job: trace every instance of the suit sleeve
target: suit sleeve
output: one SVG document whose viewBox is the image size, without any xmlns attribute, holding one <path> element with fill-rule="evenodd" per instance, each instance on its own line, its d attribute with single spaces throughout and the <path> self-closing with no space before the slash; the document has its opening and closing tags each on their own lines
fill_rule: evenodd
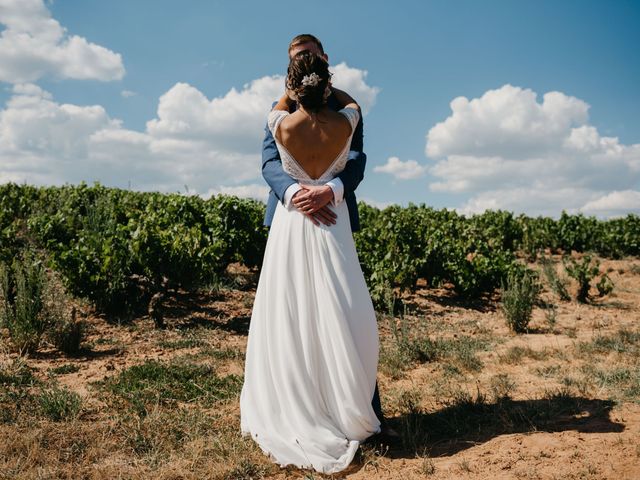
<svg viewBox="0 0 640 480">
<path fill-rule="evenodd" d="M 363 124 L 361 115 L 354 131 L 345 168 L 335 177 L 341 180 L 344 189 L 343 196 L 350 192 L 354 192 L 363 178 L 366 164 L 366 155 L 363 151 Z"/>
<path fill-rule="evenodd" d="M 285 193 L 289 187 L 298 182 L 285 172 L 283 168 L 279 152 L 276 145 L 275 140 L 267 124 L 265 127 L 265 135 L 262 147 L 262 176 L 273 191 L 278 199 L 286 206 L 284 202 L 285 197 Z M 276 103 L 274 101 L 272 108 Z"/>
</svg>

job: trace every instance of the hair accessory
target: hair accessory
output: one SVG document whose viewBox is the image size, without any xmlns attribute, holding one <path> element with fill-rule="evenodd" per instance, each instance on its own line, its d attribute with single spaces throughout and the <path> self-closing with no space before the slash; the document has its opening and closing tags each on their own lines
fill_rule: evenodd
<svg viewBox="0 0 640 480">
<path fill-rule="evenodd" d="M 313 72 L 309 75 L 305 75 L 302 79 L 301 83 L 305 86 L 317 86 L 321 79 L 321 77 L 314 72 Z"/>
</svg>

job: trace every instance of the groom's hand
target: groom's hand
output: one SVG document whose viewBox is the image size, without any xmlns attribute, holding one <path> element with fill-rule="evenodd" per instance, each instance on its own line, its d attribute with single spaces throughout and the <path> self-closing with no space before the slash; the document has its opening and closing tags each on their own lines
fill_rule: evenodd
<svg viewBox="0 0 640 480">
<path fill-rule="evenodd" d="M 326 225 L 335 224 L 336 214 L 331 210 L 327 204 L 333 199 L 333 191 L 330 186 L 326 185 L 317 186 L 309 185 L 302 185 L 300 190 L 294 194 L 291 200 L 296 208 L 306 215 L 318 226 L 320 221 Z"/>
</svg>

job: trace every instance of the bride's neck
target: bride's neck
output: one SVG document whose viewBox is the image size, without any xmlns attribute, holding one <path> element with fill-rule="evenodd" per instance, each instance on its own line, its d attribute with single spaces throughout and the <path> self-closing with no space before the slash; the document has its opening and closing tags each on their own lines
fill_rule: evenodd
<svg viewBox="0 0 640 480">
<path fill-rule="evenodd" d="M 300 110 L 307 115 L 311 117 L 315 114 L 318 114 L 323 112 L 328 108 L 326 102 L 321 108 L 316 111 L 313 111 L 305 108 L 302 104 L 298 104 L 298 109 Z"/>
</svg>

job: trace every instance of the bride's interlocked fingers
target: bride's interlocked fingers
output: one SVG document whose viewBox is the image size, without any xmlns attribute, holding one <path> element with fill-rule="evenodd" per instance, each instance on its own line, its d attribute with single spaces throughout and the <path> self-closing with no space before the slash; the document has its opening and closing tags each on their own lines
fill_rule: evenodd
<svg viewBox="0 0 640 480">
<path fill-rule="evenodd" d="M 313 185 L 301 185 L 301 189 L 293 196 L 291 200 L 296 208 L 306 215 L 313 221 L 315 225 L 319 225 L 319 220 L 326 225 L 335 224 L 336 214 L 328 207 L 328 203 L 333 199 L 333 191 L 330 186 L 324 185 L 315 186 Z"/>
<path fill-rule="evenodd" d="M 313 213 L 330 202 L 333 198 L 333 191 L 329 185 L 301 185 L 301 189 L 292 198 L 294 205 L 304 213 Z"/>
</svg>

